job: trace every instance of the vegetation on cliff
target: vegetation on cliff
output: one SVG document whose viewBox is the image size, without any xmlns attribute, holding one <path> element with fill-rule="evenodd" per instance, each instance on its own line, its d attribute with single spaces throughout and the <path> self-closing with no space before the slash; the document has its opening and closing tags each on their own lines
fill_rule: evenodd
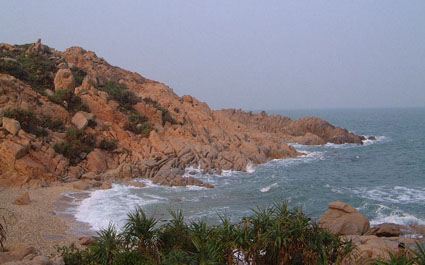
<svg viewBox="0 0 425 265">
<path fill-rule="evenodd" d="M 67 265 L 86 264 L 126 264 L 130 265 L 157 264 L 241 264 L 255 264 L 259 265 L 274 264 L 338 264 L 354 250 L 351 242 L 344 242 L 341 238 L 322 229 L 299 209 L 290 209 L 285 202 L 268 207 L 255 209 L 252 216 L 243 218 L 238 224 L 231 223 L 227 217 L 221 216 L 221 224 L 212 226 L 207 225 L 204 221 L 194 221 L 186 223 L 181 211 L 170 211 L 172 219 L 164 223 L 153 217 L 147 216 L 141 208 L 136 209 L 128 214 L 127 222 L 120 233 L 113 225 L 100 231 L 94 243 L 84 250 L 80 250 L 72 246 L 59 249 Z"/>
<path fill-rule="evenodd" d="M 39 119 L 35 114 L 30 111 L 25 110 L 17 108 L 13 109 L 9 109 L 4 112 L 3 116 L 9 118 L 19 121 L 21 128 L 28 133 L 34 134 L 36 136 L 47 136 L 48 132 L 44 129 L 46 128 L 50 129 L 53 131 L 63 131 L 64 127 L 63 121 L 59 119 L 53 119 L 49 117 L 44 116 Z"/>
<path fill-rule="evenodd" d="M 35 90 L 42 93 L 47 88 L 54 89 L 54 75 L 57 70 L 56 62 L 49 58 L 50 53 L 47 49 L 45 54 L 31 53 L 27 53 L 27 48 L 31 45 L 27 44 L 28 45 L 15 45 L 13 50 L 0 49 L 0 72 L 9 74 L 27 83 Z"/>
</svg>

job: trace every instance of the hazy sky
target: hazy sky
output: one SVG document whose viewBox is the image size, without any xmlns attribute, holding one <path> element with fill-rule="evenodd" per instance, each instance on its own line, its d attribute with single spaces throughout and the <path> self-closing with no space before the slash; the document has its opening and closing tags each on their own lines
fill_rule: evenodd
<svg viewBox="0 0 425 265">
<path fill-rule="evenodd" d="M 44 43 L 61 51 L 71 46 L 81 46 L 88 50 L 92 50 L 112 64 L 139 73 L 145 77 L 166 83 L 179 95 L 190 94 L 216 108 L 240 107 L 246 109 L 331 108 L 346 107 L 394 107 L 425 106 L 425 0 L 313 0 L 276 1 L 224 0 L 116 1 L 0 0 L 0 42 L 19 44 L 33 42 L 40 37 Z"/>
</svg>

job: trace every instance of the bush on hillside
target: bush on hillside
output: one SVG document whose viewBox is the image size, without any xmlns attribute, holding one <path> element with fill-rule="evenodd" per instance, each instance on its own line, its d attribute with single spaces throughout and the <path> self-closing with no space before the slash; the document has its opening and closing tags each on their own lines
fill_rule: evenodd
<svg viewBox="0 0 425 265">
<path fill-rule="evenodd" d="M 110 99 L 117 101 L 119 105 L 121 110 L 126 112 L 131 111 L 133 110 L 133 106 L 139 102 L 140 101 L 138 97 L 123 84 L 119 84 L 114 82 L 109 82 L 103 87 L 98 88 L 108 93 Z"/>
<path fill-rule="evenodd" d="M 25 110 L 18 108 L 9 109 L 4 112 L 4 117 L 11 118 L 17 120 L 20 124 L 22 129 L 28 133 L 36 135 L 37 137 L 42 136 L 47 136 L 48 132 L 44 129 L 47 128 L 53 131 L 64 131 L 64 126 L 63 121 L 59 119 L 55 119 L 45 116 L 38 118 L 35 114 L 30 111 Z"/>
<path fill-rule="evenodd" d="M 144 116 L 137 114 L 133 114 L 128 117 L 128 121 L 126 123 L 124 127 L 124 129 L 132 132 L 136 134 L 141 135 L 144 137 L 149 137 L 151 131 L 153 130 L 153 126 L 148 122 L 148 118 Z"/>
<path fill-rule="evenodd" d="M 70 128 L 67 132 L 65 137 L 65 141 L 59 144 L 55 144 L 54 148 L 55 152 L 61 154 L 69 159 L 71 164 L 75 164 L 81 161 L 81 154 L 84 153 L 88 154 L 94 149 L 95 143 L 95 136 L 88 134 L 84 131 L 76 128 Z"/>
<path fill-rule="evenodd" d="M 84 79 L 84 77 L 88 74 L 85 71 L 80 68 L 73 66 L 75 67 L 71 67 L 70 69 L 74 77 L 75 81 L 75 83 L 76 87 L 81 86 Z"/>
<path fill-rule="evenodd" d="M 55 91 L 55 93 L 53 96 L 49 96 L 49 100 L 66 108 L 69 112 L 74 113 L 80 111 L 84 111 L 88 112 L 89 110 L 87 106 L 88 105 L 83 104 L 80 97 L 74 94 L 73 92 L 65 90 L 57 90 L 59 91 Z"/>
<path fill-rule="evenodd" d="M 12 75 L 31 86 L 35 90 L 42 93 L 46 89 L 50 89 L 54 90 L 54 76 L 57 71 L 56 62 L 50 59 L 49 58 L 48 54 L 26 54 L 27 45 L 16 45 L 14 51 L 9 51 L 5 49 L 0 50 L 0 72 Z"/>
</svg>

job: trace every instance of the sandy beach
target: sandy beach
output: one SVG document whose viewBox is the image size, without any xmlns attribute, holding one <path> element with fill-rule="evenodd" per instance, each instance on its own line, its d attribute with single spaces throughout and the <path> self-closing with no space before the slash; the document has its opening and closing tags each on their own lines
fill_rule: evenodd
<svg viewBox="0 0 425 265">
<path fill-rule="evenodd" d="M 70 228 L 80 225 L 70 216 L 55 213 L 58 208 L 58 203 L 64 199 L 63 193 L 75 191 L 70 184 L 62 184 L 64 185 L 41 188 L 27 189 L 20 189 L 0 186 L 0 214 L 5 216 L 7 224 L 7 234 L 6 247 L 14 244 L 23 243 L 33 246 L 44 255 L 48 255 L 56 253 L 55 246 L 68 245 L 73 242 L 78 243 L 78 236 L 71 233 Z M 31 202 L 27 205 L 16 205 L 12 202 L 26 192 L 29 193 Z"/>
</svg>

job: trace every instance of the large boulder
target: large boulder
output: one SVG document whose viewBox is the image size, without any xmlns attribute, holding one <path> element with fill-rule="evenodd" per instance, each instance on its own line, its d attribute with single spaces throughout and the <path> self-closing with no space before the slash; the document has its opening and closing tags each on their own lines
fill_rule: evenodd
<svg viewBox="0 0 425 265">
<path fill-rule="evenodd" d="M 4 117 L 3 118 L 3 126 L 7 131 L 13 135 L 17 135 L 19 131 L 21 128 L 19 121 L 12 119 Z"/>
<path fill-rule="evenodd" d="M 107 163 L 106 158 L 101 149 L 95 149 L 94 151 L 90 152 L 90 153 L 87 157 L 87 166 L 88 168 L 91 172 L 100 173 L 104 172 L 107 168 Z"/>
<path fill-rule="evenodd" d="M 80 130 L 81 130 L 85 129 L 88 125 L 90 120 L 91 120 L 95 117 L 94 116 L 93 114 L 81 111 L 80 111 L 76 113 L 71 120 L 72 123 Z"/>
<path fill-rule="evenodd" d="M 17 143 L 13 142 L 9 140 L 4 140 L 0 145 L 0 157 L 4 159 L 1 160 L 7 161 L 11 161 L 19 159 L 25 156 L 28 152 L 29 147 L 26 145 L 21 145 Z"/>
<path fill-rule="evenodd" d="M 55 89 L 55 91 L 62 90 L 73 92 L 75 88 L 75 79 L 70 69 L 59 69 L 56 74 L 54 81 Z"/>
<path fill-rule="evenodd" d="M 334 234 L 345 235 L 361 235 L 365 233 L 369 230 L 370 226 L 369 220 L 365 216 L 359 212 L 354 208 L 348 204 L 340 201 L 336 201 L 338 202 L 333 202 L 328 205 L 328 211 L 321 216 L 319 220 L 319 226 L 329 231 Z"/>
</svg>

